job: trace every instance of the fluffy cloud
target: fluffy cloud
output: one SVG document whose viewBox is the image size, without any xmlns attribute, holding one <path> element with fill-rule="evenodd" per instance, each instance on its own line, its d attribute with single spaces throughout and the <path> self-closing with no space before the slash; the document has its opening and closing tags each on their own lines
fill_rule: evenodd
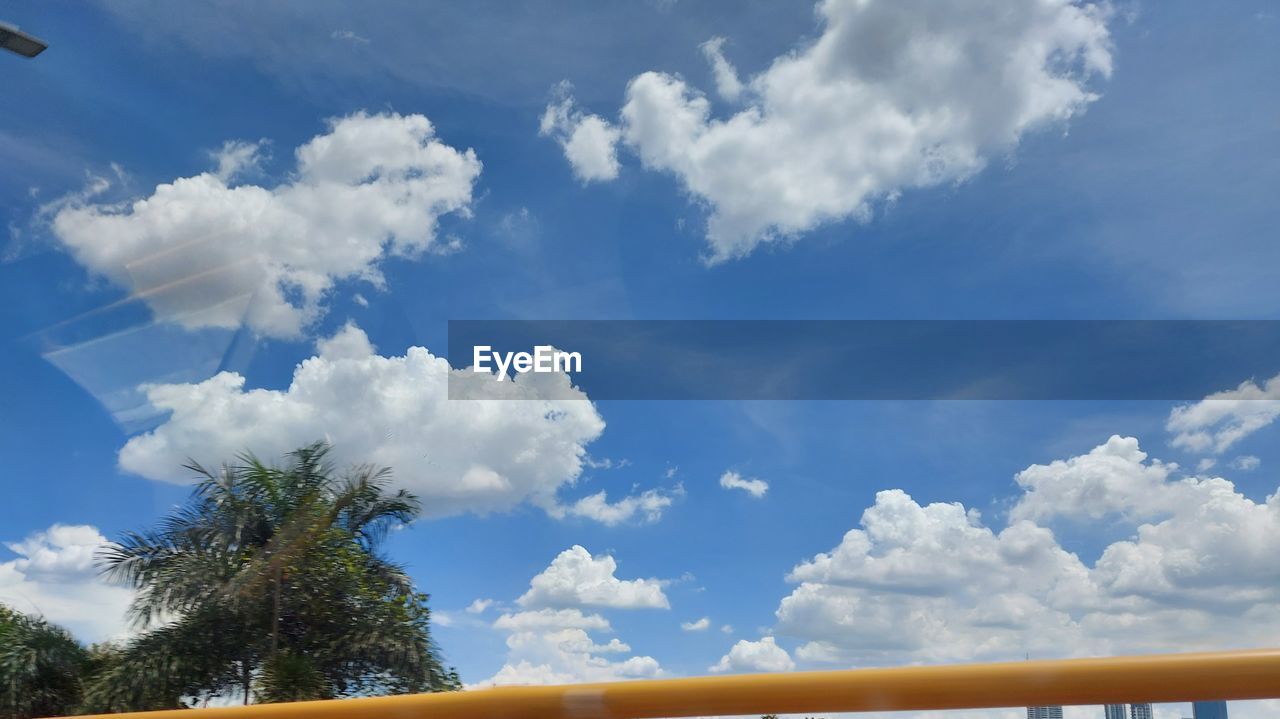
<svg viewBox="0 0 1280 719">
<path fill-rule="evenodd" d="M 619 660 L 609 657 L 631 653 L 631 647 L 614 637 L 602 644 L 595 641 L 588 632 L 611 632 L 610 624 L 598 615 L 583 615 L 579 610 L 563 610 L 556 612 L 543 611 L 502 615 L 494 625 L 496 629 L 508 632 L 506 643 L 509 650 L 507 660 L 496 674 L 477 686 L 521 684 L 557 684 L 657 677 L 662 673 L 659 663 L 651 656 L 632 656 Z"/>
<path fill-rule="evenodd" d="M 762 243 L 789 238 L 827 222 L 868 217 L 874 204 L 909 189 L 963 181 L 983 168 L 990 158 L 1008 154 L 1029 131 L 1062 124 L 1083 112 L 1097 96 L 1085 86 L 1092 76 L 1109 76 L 1112 67 L 1107 6 L 1060 0 L 942 3 L 925 0 L 824 0 L 816 6 L 823 27 L 819 38 L 775 59 L 767 69 L 742 84 L 723 54 L 720 38 L 702 46 L 712 64 L 719 95 L 745 104 L 727 117 L 717 117 L 708 98 L 676 75 L 649 71 L 630 80 L 618 127 L 622 141 L 637 154 L 645 167 L 674 174 L 689 194 L 710 206 L 707 233 L 711 263 L 746 255 Z"/>
<path fill-rule="evenodd" d="M 493 599 L 483 598 L 476 598 L 471 604 L 466 607 L 465 612 L 473 614 L 479 614 L 485 612 L 493 603 Z"/>
<path fill-rule="evenodd" d="M 663 590 L 664 581 L 656 579 L 621 580 L 616 577 L 617 564 L 613 557 L 606 555 L 594 557 L 583 547 L 576 545 L 559 554 L 546 569 L 531 580 L 529 590 L 516 601 L 523 607 L 567 607 L 590 606 L 628 609 L 641 608 L 669 608 L 669 602 Z"/>
<path fill-rule="evenodd" d="M 1147 454 L 1141 450 L 1137 438 L 1112 436 L 1108 441 L 1083 455 L 1053 462 L 1047 465 L 1033 465 L 1018 473 L 1014 479 L 1025 491 L 1011 511 L 1011 520 L 1028 519 L 1035 520 L 1058 516 L 1080 519 L 1099 519 L 1110 514 L 1137 511 L 1145 516 L 1164 511 L 1168 500 L 1174 499 L 1173 494 L 1164 484 L 1177 465 L 1155 461 L 1147 463 Z"/>
<path fill-rule="evenodd" d="M 1173 446 L 1195 452 L 1208 451 L 1220 454 L 1251 434 L 1269 425 L 1280 416 L 1280 374 L 1260 385 L 1252 381 L 1245 381 L 1235 389 L 1215 393 L 1196 403 L 1175 407 L 1166 421 L 1166 428 L 1175 435 L 1171 442 Z"/>
<path fill-rule="evenodd" d="M 1046 650 L 1060 645 L 1064 625 L 1069 624 L 1069 608 L 1090 603 L 1096 594 L 1087 569 L 1071 554 L 1059 548 L 1050 532 L 1023 520 L 998 534 L 980 525 L 958 504 L 918 505 L 900 489 L 878 492 L 875 505 L 863 513 L 862 528 L 849 531 L 837 548 L 798 565 L 787 579 L 800 585 L 780 603 L 778 632 L 807 641 L 795 651 L 801 661 L 882 664 L 1015 655 L 1023 649 Z"/>
<path fill-rule="evenodd" d="M 625 523 L 637 518 L 644 523 L 653 523 L 660 519 L 665 509 L 673 503 L 673 495 L 683 494 L 682 489 L 678 485 L 674 493 L 656 489 L 647 490 L 637 495 L 628 496 L 616 502 L 610 503 L 606 492 L 602 491 L 582 498 L 571 504 L 554 507 L 549 510 L 554 517 L 574 516 L 593 520 L 609 526 L 613 526 Z"/>
<path fill-rule="evenodd" d="M 0 563 L 0 602 L 22 612 L 42 615 L 50 621 L 68 627 L 81 639 L 96 641 L 122 636 L 127 630 L 126 611 L 133 593 L 125 588 L 108 585 L 102 581 L 93 565 L 94 555 L 107 540 L 93 526 L 55 524 L 46 530 L 34 533 L 23 540 L 4 545 L 18 557 Z"/>
<path fill-rule="evenodd" d="M 695 621 L 689 622 L 682 622 L 680 626 L 683 631 L 690 632 L 699 632 L 706 631 L 710 626 L 710 621 L 708 617 L 703 617 Z"/>
<path fill-rule="evenodd" d="M 578 629 L 586 631 L 609 631 L 611 628 L 607 620 L 599 614 L 586 614 L 579 609 L 573 608 L 552 609 L 543 607 L 542 609 L 503 614 L 494 623 L 494 628 L 515 633 L 552 629 Z"/>
<path fill-rule="evenodd" d="M 619 580 L 614 575 L 616 564 L 611 557 L 594 558 L 582 547 L 576 546 L 558 555 L 547 568 L 531 580 L 529 591 L 516 602 L 530 609 L 501 615 L 494 623 L 494 628 L 507 634 L 508 655 L 503 666 L 480 686 L 500 684 L 553 684 L 655 677 L 661 674 L 660 664 L 650 656 L 617 657 L 631 653 L 631 647 L 614 636 L 600 643 L 591 635 L 612 632 L 611 625 L 602 615 L 582 612 L 581 605 L 621 609 L 667 606 L 667 601 L 657 580 Z"/>
<path fill-rule="evenodd" d="M 766 481 L 755 478 L 747 479 L 742 477 L 739 473 L 732 471 L 725 471 L 718 480 L 721 488 L 742 490 L 757 499 L 761 498 L 767 493 L 769 486 Z"/>
<path fill-rule="evenodd" d="M 287 390 L 246 389 L 244 377 L 226 371 L 200 383 L 157 385 L 144 388 L 150 404 L 170 417 L 153 431 L 130 438 L 118 455 L 123 470 L 156 480 L 183 482 L 190 479 L 181 467 L 189 457 L 213 467 L 247 449 L 269 461 L 292 449 L 322 438 L 334 443 L 338 464 L 369 462 L 393 468 L 398 483 L 420 495 L 427 516 L 507 510 L 525 501 L 558 513 L 557 490 L 579 477 L 586 444 L 600 435 L 605 425 L 592 403 L 568 385 L 567 376 L 528 373 L 511 382 L 495 383 L 478 374 L 450 368 L 446 360 L 421 347 L 410 347 L 403 356 L 380 357 L 359 328 L 349 324 L 334 336 L 317 343 L 317 354 L 298 365 Z M 457 391 L 498 400 L 448 400 L 451 374 Z M 539 399 L 549 396 L 581 399 Z"/>
<path fill-rule="evenodd" d="M 620 131 L 598 115 L 585 114 L 576 108 L 574 100 L 570 95 L 571 87 L 566 81 L 556 88 L 554 101 L 548 105 L 540 121 L 540 135 L 554 137 L 560 143 L 576 177 L 584 183 L 617 178 L 619 171 L 616 148 Z"/>
<path fill-rule="evenodd" d="M 1249 455 L 1242 455 L 1234 459 L 1231 463 L 1231 467 L 1243 471 L 1250 471 L 1257 468 L 1261 465 L 1261 459 L 1255 456 Z"/>
<path fill-rule="evenodd" d="M 1280 562 L 1276 562 L 1276 551 L 1280 544 L 1280 494 L 1273 494 L 1262 504 L 1245 497 L 1225 478 L 1183 481 L 1177 490 L 1182 501 L 1167 520 L 1138 526 L 1136 539 L 1117 542 L 1107 547 L 1096 565 L 1095 578 L 1114 595 L 1150 600 L 1163 606 L 1203 608 L 1207 614 L 1199 620 L 1205 625 L 1212 625 L 1213 613 L 1254 614 L 1261 622 L 1252 632 L 1253 640 L 1274 642 L 1280 635 Z"/>
<path fill-rule="evenodd" d="M 724 37 L 716 37 L 704 43 L 701 48 L 705 57 L 711 65 L 718 95 L 723 99 L 730 102 L 736 102 L 740 97 L 744 89 L 736 70 L 728 61 L 723 54 Z"/>
<path fill-rule="evenodd" d="M 1096 517 L 1098 512 L 1151 520 L 1136 526 L 1135 537 L 1110 544 L 1092 567 L 1061 546 L 1050 530 L 1020 518 L 998 533 L 957 503 L 920 505 L 900 490 L 883 491 L 836 548 L 797 565 L 787 579 L 798 586 L 777 607 L 777 633 L 802 640 L 794 655 L 801 661 L 864 665 L 1015 658 L 1027 653 L 1041 657 L 1270 645 L 1280 640 L 1280 565 L 1274 561 L 1275 547 L 1280 546 L 1280 495 L 1255 503 L 1223 478 L 1153 479 L 1173 466 L 1146 460 L 1134 440 L 1114 438 L 1086 455 L 1028 470 L 1037 480 L 1026 484 L 1030 494 L 1047 491 L 1062 499 L 1062 515 Z M 1051 516 L 1045 494 L 1021 511 L 1026 516 Z"/>
<path fill-rule="evenodd" d="M 708 669 L 712 672 L 773 672 L 788 671 L 795 668 L 795 663 L 785 649 L 777 645 L 773 637 L 767 636 L 758 641 L 740 640 L 717 663 Z"/>
<path fill-rule="evenodd" d="M 380 284 L 379 261 L 389 256 L 415 257 L 437 246 L 438 218 L 449 213 L 467 215 L 481 164 L 471 150 L 460 151 L 439 141 L 429 120 L 421 115 L 358 113 L 331 121 L 328 131 L 295 149 L 295 167 L 288 180 L 273 187 L 234 183 L 235 178 L 256 165 L 260 144 L 228 142 L 215 157 L 216 170 L 158 185 L 150 196 L 127 204 L 98 203 L 81 195 L 48 209 L 53 233 L 81 265 L 144 299 L 158 319 L 191 328 L 248 326 L 264 336 L 295 337 L 322 313 L 325 294 L 341 279 L 361 279 Z"/>
</svg>

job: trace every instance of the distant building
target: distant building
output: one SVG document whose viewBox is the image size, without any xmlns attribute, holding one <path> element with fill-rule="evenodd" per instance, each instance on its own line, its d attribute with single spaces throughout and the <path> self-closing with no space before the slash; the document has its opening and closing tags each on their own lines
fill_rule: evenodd
<svg viewBox="0 0 1280 719">
<path fill-rule="evenodd" d="M 1141 704 L 1130 704 L 1127 719 L 1153 719 L 1152 707 L 1148 702 Z M 1104 719 L 1126 719 L 1126 713 L 1125 705 L 1121 704 L 1104 705 Z"/>
<path fill-rule="evenodd" d="M 1227 706 L 1225 701 L 1204 701 L 1193 703 L 1193 713 L 1194 719 L 1228 719 Z"/>
<path fill-rule="evenodd" d="M 1027 707 L 1027 719 L 1063 719 L 1063 710 L 1061 706 L 1042 706 L 1038 707 Z"/>
</svg>

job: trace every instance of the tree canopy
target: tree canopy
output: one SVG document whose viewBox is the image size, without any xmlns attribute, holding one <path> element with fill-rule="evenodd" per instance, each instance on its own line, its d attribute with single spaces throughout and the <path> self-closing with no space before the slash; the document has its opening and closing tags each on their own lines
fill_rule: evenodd
<svg viewBox="0 0 1280 719">
<path fill-rule="evenodd" d="M 328 459 L 329 447 L 321 442 L 292 452 L 284 466 L 269 466 L 248 454 L 214 472 L 193 463 L 188 466 L 200 479 L 189 500 L 149 530 L 127 533 L 100 554 L 105 575 L 137 590 L 129 613 L 142 633 L 124 646 L 103 651 L 101 670 L 86 690 L 86 703 L 96 711 L 173 707 L 185 696 L 199 701 L 217 695 L 265 702 L 458 689 L 457 673 L 445 669 L 430 636 L 427 595 L 417 591 L 401 566 L 384 557 L 380 549 L 388 532 L 407 526 L 421 511 L 417 498 L 403 490 L 391 491 L 389 470 L 361 465 L 339 474 Z"/>
<path fill-rule="evenodd" d="M 90 654 L 64 629 L 48 622 L 42 618 L 24 615 L 0 604 L 0 717 L 22 719 L 40 716 L 53 716 L 71 713 L 79 706 L 82 695 L 82 678 L 90 666 Z"/>
</svg>

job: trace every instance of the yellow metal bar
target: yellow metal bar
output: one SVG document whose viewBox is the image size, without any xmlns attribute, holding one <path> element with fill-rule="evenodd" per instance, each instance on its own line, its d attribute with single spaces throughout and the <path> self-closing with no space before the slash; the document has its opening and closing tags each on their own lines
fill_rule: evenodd
<svg viewBox="0 0 1280 719">
<path fill-rule="evenodd" d="M 723 676 L 538 687 L 500 687 L 459 692 L 202 709 L 197 714 L 202 719 L 634 719 L 669 717 L 908 710 L 933 710 L 1028 706 L 1280 698 L 1280 648 L 1229 652 L 1155 655 L 1124 657 Z M 191 711 L 182 710 L 101 716 L 116 719 L 192 719 Z"/>
</svg>

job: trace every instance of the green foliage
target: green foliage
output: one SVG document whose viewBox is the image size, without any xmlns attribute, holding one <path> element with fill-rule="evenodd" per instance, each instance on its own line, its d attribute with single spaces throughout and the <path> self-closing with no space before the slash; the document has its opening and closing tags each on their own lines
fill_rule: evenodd
<svg viewBox="0 0 1280 719">
<path fill-rule="evenodd" d="M 82 694 L 81 680 L 90 665 L 90 655 L 65 629 L 51 624 L 42 618 L 26 616 L 0 605 L 0 716 L 4 719 L 24 719 L 31 717 L 70 714 L 79 704 Z"/>
<path fill-rule="evenodd" d="M 77 713 L 112 713 L 116 712 L 183 708 L 187 706 L 181 699 L 182 687 L 171 681 L 170 669 L 180 658 L 167 654 L 165 642 L 155 641 L 155 637 L 140 638 L 133 654 L 127 654 L 124 647 L 114 644 L 93 645 L 89 648 L 90 662 L 83 700 Z M 142 644 L 147 644 L 157 652 L 146 658 Z M 142 657 L 149 661 L 137 661 Z"/>
<path fill-rule="evenodd" d="M 415 591 L 403 568 L 380 555 L 380 547 L 388 532 L 411 522 L 421 511 L 417 499 L 403 490 L 389 491 L 389 472 L 362 465 L 339 477 L 327 460 L 328 446 L 317 443 L 293 452 L 286 467 L 269 467 L 249 455 L 215 473 L 193 464 L 189 467 L 202 477 L 189 502 L 148 531 L 127 533 L 101 556 L 106 575 L 137 590 L 130 614 L 144 633 L 128 645 L 111 650 L 88 692 L 89 704 L 114 709 L 150 709 L 177 705 L 178 698 L 236 694 L 266 702 L 375 694 L 451 690 L 460 686 L 455 673 L 444 670 L 430 637 L 427 595 Z"/>
<path fill-rule="evenodd" d="M 258 681 L 257 695 L 260 700 L 266 702 L 277 702 L 298 701 L 328 698 L 328 686 L 325 677 L 313 661 L 305 655 L 284 650 L 265 663 Z"/>
</svg>

